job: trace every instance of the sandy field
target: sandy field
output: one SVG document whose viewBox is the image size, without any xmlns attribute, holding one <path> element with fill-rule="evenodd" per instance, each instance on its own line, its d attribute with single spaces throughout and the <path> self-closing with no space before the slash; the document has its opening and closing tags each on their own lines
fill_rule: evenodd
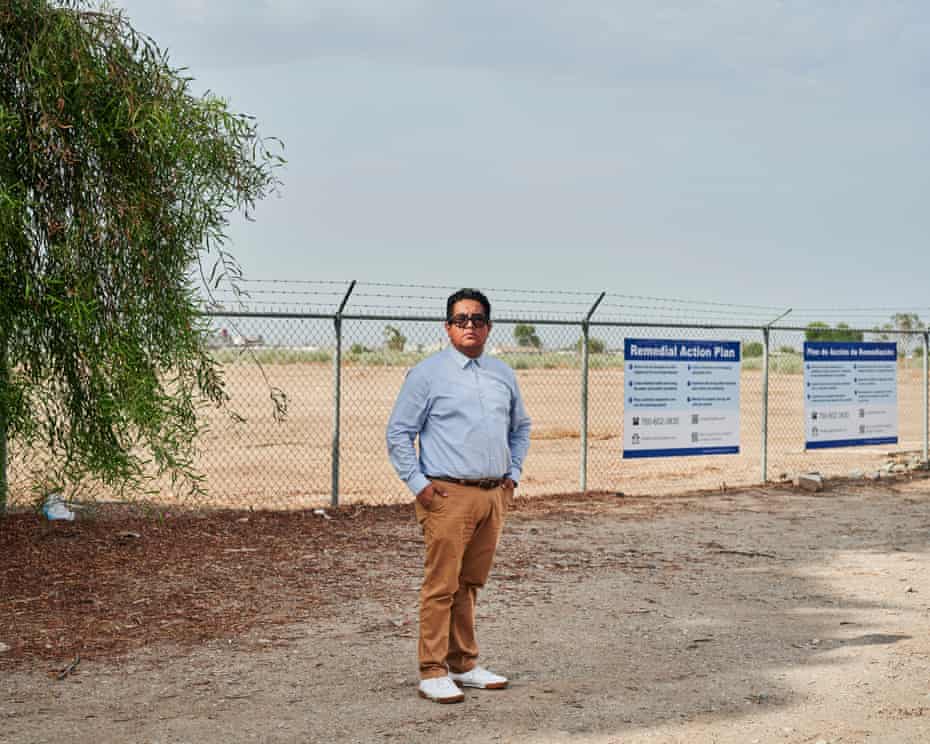
<svg viewBox="0 0 930 744">
<path fill-rule="evenodd" d="M 905 478 L 878 484 L 839 482 L 817 496 L 782 487 L 666 498 L 601 496 L 519 500 L 510 514 L 493 575 L 478 605 L 483 662 L 513 679 L 508 691 L 468 691 L 464 704 L 440 706 L 415 696 L 416 592 L 419 580 L 420 543 L 414 519 L 405 507 L 334 514 L 331 520 L 296 511 L 267 518 L 277 526 L 273 543 L 240 512 L 218 512 L 192 523 L 202 537 L 199 560 L 166 560 L 158 580 L 148 576 L 153 560 L 135 562 L 138 581 L 116 594 L 125 605 L 137 604 L 141 631 L 166 602 L 146 603 L 166 580 L 172 582 L 171 598 L 194 606 L 160 628 L 198 627 L 208 609 L 224 602 L 251 603 L 259 615 L 295 582 L 316 603 L 209 637 L 143 643 L 114 657 L 91 650 L 78 668 L 59 679 L 69 656 L 55 660 L 51 642 L 0 664 L 0 742 L 170 743 L 285 742 L 569 744 L 925 744 L 930 736 L 930 555 L 930 480 Z M 78 612 L 127 636 L 131 623 L 76 578 L 56 580 L 45 550 L 79 550 L 81 539 L 112 555 L 168 553 L 156 520 L 138 524 L 139 537 L 114 539 L 122 525 L 101 521 L 57 535 L 19 522 L 32 552 L 11 567 L 22 573 L 66 593 Z M 232 598 L 202 577 L 223 554 L 238 574 L 253 576 L 251 588 Z M 30 612 L 32 596 L 0 596 L 0 616 Z M 43 622 L 37 613 L 28 624 L 30 632 Z M 307 568 L 290 575 L 290 563 Z M 315 546 L 302 556 L 300 542 Z"/>
<path fill-rule="evenodd" d="M 258 370 L 248 365 L 229 365 L 228 379 L 235 406 L 249 419 L 245 425 L 214 418 L 212 432 L 204 439 L 202 464 L 215 499 L 223 505 L 297 507 L 329 503 L 333 414 L 332 369 L 329 365 L 267 365 L 267 377 L 289 395 L 289 415 L 282 425 L 271 421 L 270 404 Z M 741 382 L 741 451 L 739 455 L 622 460 L 624 369 L 591 370 L 587 489 L 635 494 L 657 494 L 762 483 L 762 376 L 759 370 L 744 370 Z M 841 476 L 878 469 L 890 451 L 916 451 L 921 449 L 923 403 L 920 370 L 899 371 L 899 446 L 862 447 L 804 452 L 803 376 L 771 374 L 768 446 L 768 479 L 773 482 L 806 470 Z M 406 370 L 399 367 L 348 367 L 344 370 L 341 437 L 340 502 L 388 503 L 410 499 L 385 456 L 384 428 Z M 579 491 L 581 460 L 580 371 L 572 369 L 518 370 L 519 383 L 533 422 L 532 439 L 521 486 L 524 496 Z"/>
<path fill-rule="evenodd" d="M 204 474 L 209 494 L 202 504 L 221 507 L 294 508 L 329 505 L 331 497 L 333 422 L 333 367 L 325 363 L 265 364 L 262 369 L 247 361 L 225 366 L 232 407 L 248 420 L 242 424 L 221 413 L 206 410 L 203 417 L 209 428 L 200 441 L 199 466 Z M 622 460 L 623 367 L 590 371 L 589 448 L 587 490 L 642 495 L 757 484 L 762 482 L 762 373 L 757 370 L 744 370 L 741 382 L 741 452 L 737 455 Z M 771 373 L 767 480 L 777 482 L 809 469 L 834 477 L 868 473 L 886 462 L 889 452 L 918 452 L 922 447 L 923 378 L 919 369 L 899 369 L 899 446 L 861 447 L 804 452 L 803 376 Z M 386 504 L 408 501 L 410 496 L 387 461 L 384 433 L 387 419 L 406 371 L 404 367 L 345 366 L 342 383 L 340 503 Z M 522 495 L 556 494 L 580 490 L 581 450 L 580 373 L 578 369 L 524 369 L 516 372 L 533 424 L 532 439 L 521 485 Z M 284 391 L 288 397 L 288 415 L 281 424 L 273 420 L 268 383 Z M 13 501 L 26 499 L 25 485 L 19 484 L 13 463 Z M 160 499 L 169 503 L 176 500 L 166 487 Z"/>
</svg>

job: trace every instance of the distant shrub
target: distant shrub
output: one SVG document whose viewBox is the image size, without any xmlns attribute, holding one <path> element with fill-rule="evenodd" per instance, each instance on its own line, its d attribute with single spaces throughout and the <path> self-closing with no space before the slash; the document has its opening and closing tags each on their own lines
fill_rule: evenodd
<svg viewBox="0 0 930 744">
<path fill-rule="evenodd" d="M 383 332 L 385 340 L 385 345 L 388 351 L 397 352 L 403 352 L 408 338 L 402 334 L 399 329 L 394 326 L 389 325 L 385 327 Z"/>
<path fill-rule="evenodd" d="M 589 354 L 602 354 L 606 352 L 606 343 L 602 340 L 591 336 L 588 341 Z M 583 347 L 583 339 L 579 339 L 573 348 L 580 353 Z"/>
<path fill-rule="evenodd" d="M 745 358 L 754 358 L 763 356 L 764 348 L 762 342 L 753 341 L 751 342 L 744 342 L 742 345 L 742 356 Z"/>
<path fill-rule="evenodd" d="M 251 363 L 255 362 L 273 364 L 323 363 L 332 361 L 332 356 L 330 352 L 323 350 L 315 350 L 292 348 L 265 348 L 243 347 L 231 348 L 217 349 L 213 351 L 213 357 L 217 363 L 224 364 Z"/>
<path fill-rule="evenodd" d="M 772 374 L 800 374 L 803 370 L 802 358 L 797 354 L 785 354 L 781 355 L 771 355 L 769 369 Z M 761 370 L 763 366 L 763 360 L 759 357 L 745 357 L 742 363 L 742 369 L 747 370 Z"/>
<path fill-rule="evenodd" d="M 542 348 L 542 343 L 536 332 L 535 326 L 530 324 L 517 324 L 514 328 L 514 337 L 519 347 L 529 347 L 537 349 Z"/>
</svg>

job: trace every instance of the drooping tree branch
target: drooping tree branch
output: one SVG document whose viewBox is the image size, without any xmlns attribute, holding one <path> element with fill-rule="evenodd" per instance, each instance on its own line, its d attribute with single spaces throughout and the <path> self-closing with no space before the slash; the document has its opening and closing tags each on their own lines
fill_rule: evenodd
<svg viewBox="0 0 930 744">
<path fill-rule="evenodd" d="M 195 489 L 200 484 L 191 458 L 198 428 L 196 410 L 203 401 L 222 406 L 226 399 L 221 372 L 206 351 L 207 326 L 198 311 L 198 295 L 189 270 L 210 255 L 221 261 L 230 212 L 252 213 L 256 203 L 278 187 L 276 169 L 283 163 L 278 140 L 262 138 L 252 117 L 231 112 L 223 99 L 191 94 L 191 79 L 174 67 L 152 39 L 134 30 L 120 11 L 96 8 L 83 0 L 0 0 L 0 337 L 8 339 L 9 374 L 0 391 L 0 420 L 5 420 L 11 446 L 21 451 L 38 445 L 47 453 L 42 476 L 60 483 L 75 482 L 89 474 L 114 487 L 138 486 L 150 475 L 167 473 Z"/>
</svg>

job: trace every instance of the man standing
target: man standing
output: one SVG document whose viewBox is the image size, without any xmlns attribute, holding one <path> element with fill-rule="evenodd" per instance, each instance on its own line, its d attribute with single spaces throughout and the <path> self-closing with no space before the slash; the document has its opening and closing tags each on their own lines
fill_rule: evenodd
<svg viewBox="0 0 930 744">
<path fill-rule="evenodd" d="M 475 632 L 475 601 L 490 572 L 503 523 L 505 509 L 520 478 L 529 443 L 530 425 L 513 370 L 501 361 L 483 354 L 491 328 L 491 306 L 485 294 L 473 289 L 462 289 L 448 297 L 445 326 L 451 345 L 417 364 L 408 374 L 397 399 L 387 427 L 388 454 L 394 467 L 416 498 L 415 509 L 426 547 L 424 578 L 420 592 L 419 695 L 437 702 L 450 703 L 465 699 L 458 686 L 486 689 L 506 688 L 508 679 L 477 665 L 478 647 Z M 414 444 L 419 435 L 419 458 Z"/>
</svg>

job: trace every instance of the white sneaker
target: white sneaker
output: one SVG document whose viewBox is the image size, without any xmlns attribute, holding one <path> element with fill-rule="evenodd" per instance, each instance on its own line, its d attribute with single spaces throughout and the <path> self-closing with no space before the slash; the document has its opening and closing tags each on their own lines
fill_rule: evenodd
<svg viewBox="0 0 930 744">
<path fill-rule="evenodd" d="M 470 687 L 482 689 L 505 689 L 508 685 L 508 678 L 495 674 L 480 666 L 476 666 L 467 672 L 459 674 L 450 672 L 449 677 L 460 686 L 465 687 Z"/>
<path fill-rule="evenodd" d="M 420 680 L 418 690 L 420 696 L 438 703 L 456 703 L 464 700 L 464 695 L 448 676 Z"/>
</svg>

